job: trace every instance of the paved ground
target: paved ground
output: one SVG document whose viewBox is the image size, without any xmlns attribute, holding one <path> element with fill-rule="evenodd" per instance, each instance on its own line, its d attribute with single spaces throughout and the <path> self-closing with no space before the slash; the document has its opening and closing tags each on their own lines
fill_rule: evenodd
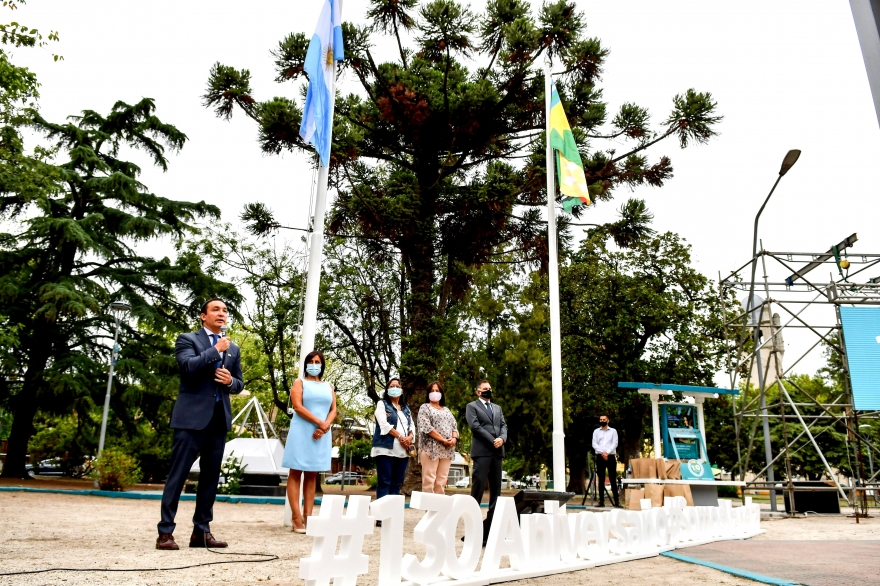
<svg viewBox="0 0 880 586">
<path fill-rule="evenodd" d="M 155 532 L 159 503 L 151 500 L 132 500 L 70 495 L 2 492 L 0 496 L 0 523 L 3 538 L 0 542 L 0 572 L 57 567 L 141 568 L 177 566 L 212 561 L 233 561 L 235 556 L 221 557 L 202 550 L 184 548 L 177 552 L 160 552 L 154 549 Z M 56 572 L 36 575 L 0 578 L 0 585 L 13 584 L 207 584 L 303 584 L 298 577 L 298 560 L 309 553 L 312 539 L 281 528 L 281 506 L 218 503 L 215 508 L 214 533 L 230 542 L 232 551 L 273 553 L 282 559 L 267 563 L 232 563 L 175 571 L 119 573 L 109 572 L 84 573 Z M 742 585 L 755 583 L 698 565 L 659 557 L 567 574 L 522 581 L 517 585 L 552 586 L 592 583 L 677 584 L 707 585 L 712 584 Z M 767 521 L 763 525 L 767 533 L 745 543 L 767 552 L 781 548 L 780 541 L 786 541 L 797 553 L 798 545 L 790 540 L 825 541 L 864 541 L 853 545 L 871 552 L 880 538 L 880 517 L 858 523 L 845 517 L 813 517 Z M 839 562 L 856 569 L 860 584 L 868 584 L 880 575 L 876 568 L 876 555 L 865 557 L 858 548 L 859 555 L 840 553 Z M 370 577 L 362 577 L 358 584 L 373 585 L 378 567 L 379 532 L 366 538 L 364 552 L 370 555 Z M 182 502 L 179 509 L 177 539 L 187 541 L 194 502 Z M 406 511 L 406 534 L 410 536 L 421 512 Z M 423 556 L 422 548 L 407 541 L 405 551 Z M 823 546 L 805 542 L 803 552 L 823 551 Z M 851 584 L 842 572 L 835 584 Z M 686 555 L 695 547 L 678 551 Z M 817 558 L 809 553 L 801 558 Z M 84 488 L 80 485 L 65 488 Z"/>
<path fill-rule="evenodd" d="M 680 550 L 675 553 L 726 566 L 731 566 L 763 575 L 812 586 L 869 585 L 880 585 L 880 576 L 876 570 L 876 561 L 880 552 L 880 541 L 856 540 L 750 540 L 719 542 Z"/>
</svg>

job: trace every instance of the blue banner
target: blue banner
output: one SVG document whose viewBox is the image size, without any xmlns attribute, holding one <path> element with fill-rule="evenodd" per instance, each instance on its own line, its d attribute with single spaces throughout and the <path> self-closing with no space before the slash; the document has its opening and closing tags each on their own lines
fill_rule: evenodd
<svg viewBox="0 0 880 586">
<path fill-rule="evenodd" d="M 880 307 L 840 307 L 840 313 L 855 408 L 859 410 L 880 410 Z"/>
</svg>

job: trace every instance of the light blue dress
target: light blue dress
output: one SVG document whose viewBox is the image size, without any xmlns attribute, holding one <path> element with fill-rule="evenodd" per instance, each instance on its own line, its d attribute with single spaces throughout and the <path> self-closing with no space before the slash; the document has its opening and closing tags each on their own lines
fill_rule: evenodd
<svg viewBox="0 0 880 586">
<path fill-rule="evenodd" d="M 321 472 L 330 470 L 332 454 L 332 433 L 325 434 L 318 440 L 314 440 L 312 436 L 316 428 L 314 424 L 300 417 L 295 413 L 291 418 L 290 427 L 286 442 L 282 463 L 283 467 L 296 470 Z M 303 380 L 303 394 L 302 398 L 303 406 L 316 417 L 322 420 L 326 419 L 332 405 L 333 393 L 330 383 Z"/>
</svg>

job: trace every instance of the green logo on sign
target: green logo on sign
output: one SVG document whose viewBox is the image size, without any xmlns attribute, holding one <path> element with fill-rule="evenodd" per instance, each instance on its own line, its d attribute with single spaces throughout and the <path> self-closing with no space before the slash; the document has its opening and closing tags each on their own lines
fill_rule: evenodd
<svg viewBox="0 0 880 586">
<path fill-rule="evenodd" d="M 688 463 L 688 467 L 690 472 L 696 477 L 701 477 L 703 474 L 703 464 L 699 461 L 694 459 L 690 459 Z"/>
</svg>

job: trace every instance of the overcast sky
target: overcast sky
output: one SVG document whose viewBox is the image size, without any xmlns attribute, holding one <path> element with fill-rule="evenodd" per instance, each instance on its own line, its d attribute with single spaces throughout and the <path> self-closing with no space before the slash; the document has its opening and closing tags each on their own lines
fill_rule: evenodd
<svg viewBox="0 0 880 586">
<path fill-rule="evenodd" d="M 769 250 L 823 251 L 855 231 L 860 236 L 854 252 L 880 252 L 880 238 L 875 228 L 880 207 L 876 182 L 880 136 L 849 3 L 796 0 L 716 2 L 677 0 L 579 1 L 588 23 L 588 35 L 599 37 L 610 51 L 601 85 L 612 112 L 624 101 L 648 107 L 658 122 L 668 114 L 672 96 L 692 88 L 712 92 L 724 117 L 719 136 L 709 144 L 680 150 L 675 142 L 661 143 L 650 150 L 651 159 L 667 154 L 674 164 L 675 176 L 663 189 L 641 188 L 632 193 L 647 200 L 658 230 L 677 232 L 693 245 L 695 265 L 710 278 L 730 271 L 750 259 L 753 217 L 774 181 L 784 154 L 793 147 L 804 151 L 795 168 L 782 181 L 763 215 L 760 235 Z M 230 123 L 221 121 L 200 104 L 210 66 L 217 61 L 251 71 L 256 99 L 279 95 L 297 97 L 294 84 L 276 85 L 270 52 L 288 32 L 313 33 L 321 0 L 184 2 L 165 0 L 31 0 L 27 6 L 4 18 L 60 33 L 61 41 L 49 48 L 65 58 L 54 64 L 47 50 L 16 49 L 13 61 L 32 67 L 42 83 L 41 111 L 46 118 L 58 120 L 87 108 L 107 112 L 115 100 L 134 102 L 145 96 L 156 99 L 159 117 L 180 127 L 191 139 L 165 174 L 147 169 L 142 179 L 155 193 L 172 198 L 210 201 L 222 208 L 224 221 L 235 222 L 244 201 L 263 201 L 271 206 L 285 225 L 305 226 L 312 173 L 305 155 L 263 156 L 258 148 L 254 124 L 238 112 Z M 616 200 L 588 211 L 584 222 L 614 219 L 615 211 L 630 193 L 620 188 Z M 367 1 L 345 0 L 343 18 L 362 22 Z M 813 342 L 794 333 L 785 339 L 792 354 Z M 820 357 L 803 362 L 808 373 L 821 365 Z M 472 9 L 480 11 L 484 2 L 473 2 Z"/>
</svg>

